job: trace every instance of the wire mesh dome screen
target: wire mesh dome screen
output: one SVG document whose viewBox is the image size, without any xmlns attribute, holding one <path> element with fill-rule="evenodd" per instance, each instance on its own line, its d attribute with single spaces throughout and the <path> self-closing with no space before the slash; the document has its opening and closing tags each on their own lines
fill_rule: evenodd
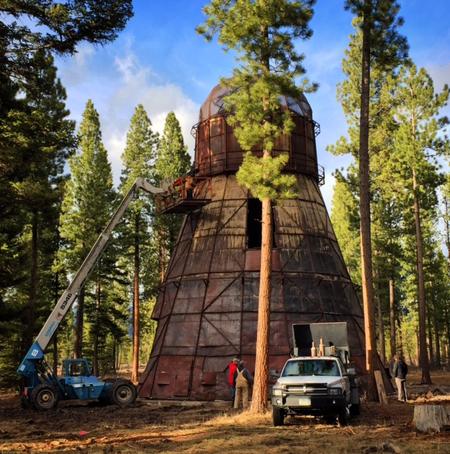
<svg viewBox="0 0 450 454">
<path fill-rule="evenodd" d="M 200 109 L 199 122 L 194 128 L 196 138 L 195 171 L 197 176 L 210 176 L 225 173 L 233 173 L 237 171 L 243 159 L 243 152 L 233 132 L 233 128 L 226 122 L 226 117 L 223 98 L 228 94 L 228 90 L 218 84 L 212 91 Z M 289 154 L 289 162 L 285 168 L 286 172 L 309 175 L 319 181 L 319 177 L 315 137 L 319 130 L 318 124 L 313 121 L 311 107 L 304 96 L 297 100 L 283 95 L 279 101 L 282 107 L 290 110 L 293 114 L 294 128 L 290 135 L 283 135 L 278 138 L 272 151 L 274 156 L 284 152 Z M 262 150 L 255 146 L 253 152 L 257 155 L 262 156 Z"/>
</svg>

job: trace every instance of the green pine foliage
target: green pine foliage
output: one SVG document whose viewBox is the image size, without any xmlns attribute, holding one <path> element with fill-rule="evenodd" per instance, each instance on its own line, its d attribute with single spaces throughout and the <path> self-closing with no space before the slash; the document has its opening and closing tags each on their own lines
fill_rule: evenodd
<svg viewBox="0 0 450 454">
<path fill-rule="evenodd" d="M 61 186 L 65 161 L 74 149 L 74 123 L 67 118 L 69 113 L 65 105 L 66 94 L 57 76 L 52 57 L 42 50 L 34 54 L 33 66 L 40 69 L 25 84 L 21 84 L 21 99 L 6 106 L 0 119 L 0 140 L 5 154 L 0 156 L 2 170 L 0 180 L 7 197 L 2 207 L 3 214 L 0 238 L 2 272 L 0 278 L 0 339 L 5 346 L 0 361 L 0 374 L 6 383 L 13 381 L 17 365 L 48 315 L 54 302 L 57 282 L 51 269 L 59 246 L 57 230 L 61 196 Z"/>
<path fill-rule="evenodd" d="M 71 176 L 67 183 L 62 208 L 60 234 L 65 243 L 60 252 L 60 258 L 66 270 L 73 273 L 78 269 L 110 217 L 114 198 L 111 167 L 101 136 L 99 116 L 90 99 L 86 105 L 79 131 L 79 152 L 69 160 Z M 106 255 L 101 260 L 94 275 L 98 287 L 103 288 L 101 281 L 109 267 L 108 264 L 115 261 Z M 98 313 L 102 306 L 100 300 L 87 306 L 88 312 L 94 315 L 94 324 L 97 325 Z M 83 302 L 78 298 L 78 310 L 83 310 L 82 306 Z M 91 296 L 91 299 L 101 299 L 101 295 Z M 82 337 L 82 331 L 78 333 Z M 81 329 L 79 324 L 77 329 Z"/>
<path fill-rule="evenodd" d="M 133 13 L 131 0 L 83 0 L 75 2 L 71 0 L 56 1 L 46 0 L 21 1 L 17 0 L 9 0 L 0 2 L 0 14 L 2 18 L 0 25 L 0 54 L 2 58 L 2 66 L 0 72 L 18 79 L 32 77 L 36 68 L 33 64 L 33 57 L 36 51 L 44 50 L 60 54 L 72 54 L 76 52 L 76 46 L 81 42 L 85 41 L 97 44 L 104 44 L 115 39 L 119 31 L 123 29 Z"/>
<path fill-rule="evenodd" d="M 293 43 L 294 39 L 308 39 L 313 34 L 308 24 L 312 17 L 314 1 L 294 2 L 283 0 L 261 0 L 249 2 L 214 0 L 203 9 L 208 19 L 196 30 L 210 40 L 217 35 L 219 43 L 223 44 L 225 49 L 237 51 L 239 66 L 234 69 L 231 77 L 222 79 L 221 83 L 230 89 L 230 93 L 224 97 L 224 106 L 228 113 L 227 120 L 234 129 L 234 133 L 243 149 L 249 151 L 258 144 L 266 152 L 265 163 L 257 163 L 257 159 L 251 153 L 247 153 L 237 177 L 240 184 L 250 189 L 255 197 L 262 199 L 267 197 L 276 198 L 292 196 L 296 182 L 295 178 L 280 173 L 287 161 L 286 157 L 275 157 L 269 156 L 278 137 L 291 131 L 294 125 L 291 116 L 291 112 L 281 107 L 279 98 L 284 95 L 298 98 L 302 92 L 315 90 L 316 86 L 303 77 L 299 86 L 295 83 L 306 73 L 302 64 L 303 55 L 298 53 Z"/>
<path fill-rule="evenodd" d="M 167 116 L 165 122 L 164 129 L 158 149 L 155 165 L 155 175 L 156 183 L 160 185 L 166 183 L 170 183 L 181 176 L 185 175 L 190 171 L 191 165 L 191 159 L 184 141 L 179 121 L 174 113 L 170 112 Z M 154 228 L 155 236 L 155 241 L 154 245 L 158 255 L 159 267 L 159 272 L 158 281 L 162 278 L 167 268 L 169 260 L 174 248 L 176 242 L 183 218 L 178 214 L 156 215 Z"/>
<path fill-rule="evenodd" d="M 125 216 L 125 221 L 120 234 L 120 241 L 121 255 L 120 266 L 127 278 L 128 286 L 128 301 L 133 300 L 133 278 L 137 278 L 139 282 L 140 293 L 138 297 L 140 309 L 150 304 L 150 296 L 154 294 L 158 284 L 157 277 L 153 243 L 154 229 L 153 225 L 155 205 L 154 200 L 147 194 L 139 194 L 130 206 Z M 153 131 L 151 122 L 143 106 L 138 104 L 131 120 L 125 149 L 122 155 L 123 167 L 119 191 L 124 195 L 139 177 L 144 178 L 155 184 L 155 158 L 159 142 L 159 135 Z M 145 310 L 140 312 L 140 320 L 139 324 L 141 327 Z M 152 338 L 144 341 L 152 343 Z M 140 267 L 141 262 L 144 266 Z"/>
<path fill-rule="evenodd" d="M 333 192 L 331 218 L 336 237 L 340 246 L 343 256 L 345 262 L 353 283 L 360 289 L 361 283 L 360 255 L 359 232 L 359 217 L 357 193 L 356 168 L 350 167 L 346 176 L 339 172 L 334 175 L 336 179 Z"/>
<path fill-rule="evenodd" d="M 155 164 L 155 171 L 156 181 L 159 183 L 166 181 L 170 182 L 175 179 L 186 174 L 190 169 L 191 163 L 191 159 L 184 141 L 180 124 L 174 112 L 169 112 L 166 118 L 163 132 L 157 152 L 157 158 Z"/>
</svg>

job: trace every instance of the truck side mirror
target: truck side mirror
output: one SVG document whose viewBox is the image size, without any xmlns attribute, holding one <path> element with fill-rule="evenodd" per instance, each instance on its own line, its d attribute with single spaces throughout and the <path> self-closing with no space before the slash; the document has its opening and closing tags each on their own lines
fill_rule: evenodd
<svg viewBox="0 0 450 454">
<path fill-rule="evenodd" d="M 347 375 L 352 376 L 356 375 L 356 369 L 353 367 L 351 367 L 347 369 Z"/>
</svg>

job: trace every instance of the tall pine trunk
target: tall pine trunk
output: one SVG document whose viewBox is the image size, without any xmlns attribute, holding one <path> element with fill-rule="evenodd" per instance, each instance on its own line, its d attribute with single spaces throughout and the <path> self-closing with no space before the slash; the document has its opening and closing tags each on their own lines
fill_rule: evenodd
<svg viewBox="0 0 450 454">
<path fill-rule="evenodd" d="M 139 240 L 140 218 L 139 214 L 135 216 L 134 253 L 134 267 L 133 290 L 133 349 L 132 362 L 131 381 L 134 383 L 138 383 L 139 379 L 139 357 L 140 335 L 140 311 L 139 313 L 140 305 L 139 279 L 140 269 L 140 247 Z"/>
<path fill-rule="evenodd" d="M 37 300 L 38 276 L 38 249 L 39 245 L 38 228 L 39 217 L 37 211 L 33 211 L 32 215 L 31 236 L 31 249 L 30 253 L 31 257 L 30 272 L 30 278 L 28 302 L 26 310 L 26 328 L 24 331 L 24 348 L 28 349 L 33 340 L 35 324 L 35 319 Z"/>
<path fill-rule="evenodd" d="M 77 300 L 77 307 L 75 324 L 74 331 L 74 358 L 82 358 L 83 343 L 84 317 L 85 290 L 83 286 L 82 287 L 78 295 Z"/>
<path fill-rule="evenodd" d="M 385 365 L 386 363 L 386 356 L 385 339 L 384 326 L 384 322 L 381 305 L 381 299 L 379 295 L 377 295 L 377 302 L 378 334 L 381 360 Z"/>
<path fill-rule="evenodd" d="M 450 209 L 449 207 L 450 203 L 447 197 L 444 197 L 445 221 L 446 241 L 447 255 L 447 259 L 449 263 L 449 268 L 450 266 Z"/>
<path fill-rule="evenodd" d="M 415 170 L 414 167 L 412 171 L 413 183 L 414 208 L 416 247 L 416 258 L 417 280 L 419 319 L 419 365 L 422 371 L 421 384 L 431 384 L 431 381 L 427 351 L 426 338 L 426 312 L 425 289 L 423 262 L 423 243 L 421 225 L 419 191 Z"/>
<path fill-rule="evenodd" d="M 369 133 L 370 74 L 370 12 L 372 8 L 370 0 L 366 0 L 366 8 L 364 16 L 362 29 L 363 33 L 362 54 L 361 100 L 360 119 L 359 167 L 359 180 L 360 198 L 359 202 L 360 212 L 360 232 L 361 262 L 362 291 L 364 315 L 364 322 L 366 357 L 366 371 L 368 375 L 368 398 L 373 401 L 377 400 L 377 394 L 374 377 L 374 364 L 376 349 L 374 322 L 375 317 L 374 310 L 372 260 L 371 238 L 370 191 Z"/>
<path fill-rule="evenodd" d="M 397 328 L 398 336 L 399 344 L 398 344 L 397 348 L 398 354 L 399 352 L 402 356 L 404 353 L 403 340 L 403 336 L 401 324 L 399 319 L 397 319 L 398 325 L 398 330 Z"/>
<path fill-rule="evenodd" d="M 395 354 L 397 350 L 396 341 L 396 319 L 395 296 L 395 287 L 394 280 L 391 278 L 389 281 L 389 304 L 390 334 L 390 350 L 391 358 Z"/>
<path fill-rule="evenodd" d="M 259 291 L 258 317 L 256 346 L 255 373 L 251 409 L 252 413 L 263 413 L 267 408 L 268 384 L 267 382 L 268 374 L 269 343 L 270 319 L 271 274 L 272 240 L 272 204 L 270 199 L 264 199 L 262 202 L 262 230 L 261 261 Z"/>
<path fill-rule="evenodd" d="M 428 337 L 429 357 L 430 366 L 434 365 L 435 358 L 433 341 L 433 337 L 432 322 L 431 317 L 430 308 L 428 308 L 427 313 L 427 319 Z"/>
<path fill-rule="evenodd" d="M 99 321 L 101 300 L 101 290 L 100 277 L 97 278 L 96 288 L 95 311 L 94 333 L 93 342 L 93 372 L 95 376 L 99 376 L 99 333 L 100 325 Z"/>
<path fill-rule="evenodd" d="M 446 324 L 446 332 L 447 340 L 446 338 L 447 348 L 447 365 L 450 366 L 450 311 L 448 310 L 445 311 L 446 317 L 445 316 Z"/>
</svg>

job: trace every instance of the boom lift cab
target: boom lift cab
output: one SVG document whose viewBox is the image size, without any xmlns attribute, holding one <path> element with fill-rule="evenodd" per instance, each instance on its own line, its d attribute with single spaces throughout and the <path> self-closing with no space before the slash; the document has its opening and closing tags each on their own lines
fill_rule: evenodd
<svg viewBox="0 0 450 454">
<path fill-rule="evenodd" d="M 135 401 L 137 394 L 135 386 L 128 380 L 120 379 L 109 381 L 103 381 L 93 375 L 89 362 L 85 359 L 72 359 L 63 361 L 63 376 L 57 377 L 45 360 L 44 353 L 56 330 L 72 305 L 101 254 L 104 250 L 113 231 L 139 190 L 143 190 L 153 196 L 167 192 L 167 190 L 155 187 L 142 178 L 138 178 L 124 198 L 103 231 L 98 238 L 68 287 L 61 296 L 37 337 L 22 361 L 17 371 L 23 378 L 25 383 L 22 390 L 21 399 L 23 406 L 31 405 L 37 410 L 46 410 L 54 408 L 60 400 L 74 399 L 79 400 L 97 400 L 104 403 L 114 403 L 122 406 L 131 404 Z"/>
</svg>

